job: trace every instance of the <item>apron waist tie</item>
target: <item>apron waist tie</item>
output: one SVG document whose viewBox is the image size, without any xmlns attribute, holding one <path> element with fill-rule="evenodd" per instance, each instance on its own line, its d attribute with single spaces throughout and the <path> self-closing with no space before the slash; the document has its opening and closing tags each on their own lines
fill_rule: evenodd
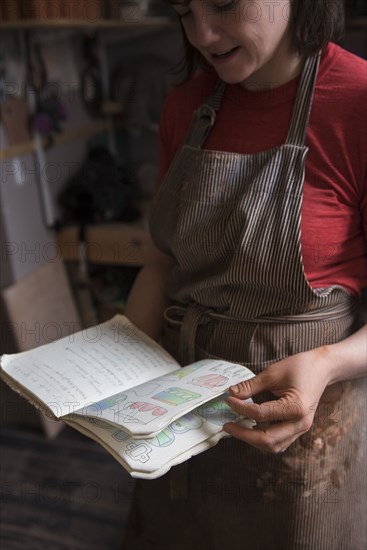
<svg viewBox="0 0 367 550">
<path fill-rule="evenodd" d="M 208 313 L 208 308 L 198 304 L 191 305 L 186 308 L 179 308 L 184 310 L 182 313 L 182 320 L 178 323 L 181 324 L 180 337 L 180 360 L 182 365 L 186 365 L 195 361 L 195 343 L 198 326 L 209 323 L 211 319 Z M 164 314 L 167 315 L 167 309 Z M 176 310 L 175 313 L 181 313 Z"/>
<path fill-rule="evenodd" d="M 222 313 L 216 312 L 206 306 L 194 303 L 186 307 L 177 305 L 169 306 L 164 312 L 164 317 L 171 325 L 175 325 L 180 328 L 180 360 L 182 365 L 190 364 L 195 361 L 195 345 L 197 330 L 200 325 L 207 324 L 214 320 L 235 323 L 241 323 L 266 324 L 297 323 L 330 320 L 335 320 L 350 314 L 356 307 L 357 302 L 352 296 L 347 299 L 334 305 L 317 310 L 312 310 L 298 314 L 290 315 L 267 316 L 251 319 L 238 318 Z"/>
</svg>

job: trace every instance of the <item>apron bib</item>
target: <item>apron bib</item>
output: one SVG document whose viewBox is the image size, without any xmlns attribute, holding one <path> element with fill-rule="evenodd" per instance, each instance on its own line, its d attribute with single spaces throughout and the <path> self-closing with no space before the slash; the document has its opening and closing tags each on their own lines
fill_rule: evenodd
<svg viewBox="0 0 367 550">
<path fill-rule="evenodd" d="M 201 149 L 213 125 L 225 91 L 225 83 L 220 83 L 210 98 L 196 111 L 183 147 L 178 152 L 154 201 L 151 216 L 151 232 L 156 245 L 177 260 L 168 282 L 167 293 L 175 305 L 166 310 L 163 346 L 184 365 L 205 357 L 220 358 L 244 364 L 257 373 L 272 363 L 293 354 L 342 340 L 357 329 L 355 299 L 343 288 L 337 285 L 322 289 L 312 289 L 305 276 L 301 251 L 300 224 L 306 153 L 305 139 L 319 63 L 318 56 L 306 60 L 299 87 L 287 139 L 284 145 L 252 155 L 245 155 Z M 223 440 L 215 447 L 179 466 L 158 480 L 138 482 L 132 509 L 126 548 L 163 549 L 197 548 L 215 550 L 274 550 L 361 550 L 366 547 L 365 509 L 366 383 L 364 379 L 336 384 L 326 389 L 318 408 L 312 428 L 281 455 L 267 455 L 233 438 Z"/>
</svg>

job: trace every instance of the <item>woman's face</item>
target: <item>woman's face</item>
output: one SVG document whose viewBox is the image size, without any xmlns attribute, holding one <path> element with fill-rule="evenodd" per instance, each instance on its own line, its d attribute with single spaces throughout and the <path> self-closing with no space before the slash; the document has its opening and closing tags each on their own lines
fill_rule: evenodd
<svg viewBox="0 0 367 550">
<path fill-rule="evenodd" d="M 300 60 L 297 52 L 293 49 L 289 24 L 291 0 L 279 0 L 273 3 L 266 0 L 172 0 L 171 4 L 180 17 L 188 40 L 214 68 L 221 79 L 230 84 L 239 83 L 246 87 L 256 87 L 261 88 L 278 86 L 296 76 Z"/>
</svg>

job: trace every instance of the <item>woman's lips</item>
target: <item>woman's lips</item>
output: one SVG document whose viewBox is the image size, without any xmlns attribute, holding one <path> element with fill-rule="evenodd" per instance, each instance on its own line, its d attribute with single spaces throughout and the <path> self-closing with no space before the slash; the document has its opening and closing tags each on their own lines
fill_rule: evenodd
<svg viewBox="0 0 367 550">
<path fill-rule="evenodd" d="M 235 47 L 228 50 L 224 50 L 221 52 L 211 54 L 211 59 L 214 63 L 218 63 L 225 62 L 232 58 L 236 53 L 239 48 L 240 47 Z"/>
</svg>

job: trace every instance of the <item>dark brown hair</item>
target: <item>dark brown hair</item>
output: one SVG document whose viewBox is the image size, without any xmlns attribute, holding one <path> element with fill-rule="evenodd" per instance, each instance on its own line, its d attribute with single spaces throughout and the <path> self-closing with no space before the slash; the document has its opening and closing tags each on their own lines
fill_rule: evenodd
<svg viewBox="0 0 367 550">
<path fill-rule="evenodd" d="M 333 41 L 338 42 L 343 35 L 344 31 L 345 17 L 344 0 L 291 0 L 290 19 L 290 23 L 295 47 L 303 57 L 307 57 L 314 54 L 320 50 L 325 48 L 328 42 Z M 209 67 L 201 55 L 188 41 L 181 23 L 185 49 L 185 55 L 183 61 L 178 65 L 179 70 L 186 70 L 186 80 L 200 67 Z M 173 4 L 175 0 L 164 0 L 166 2 Z"/>
</svg>

